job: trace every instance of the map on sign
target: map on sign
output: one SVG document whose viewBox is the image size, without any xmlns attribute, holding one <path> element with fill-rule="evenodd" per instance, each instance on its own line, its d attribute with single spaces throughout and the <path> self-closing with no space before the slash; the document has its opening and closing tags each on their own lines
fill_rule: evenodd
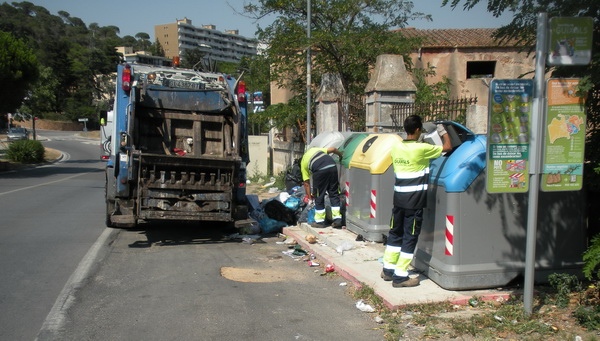
<svg viewBox="0 0 600 341">
<path fill-rule="evenodd" d="M 581 131 L 581 127 L 585 122 L 580 116 L 576 115 L 568 115 L 558 114 L 557 117 L 553 118 L 548 126 L 548 132 L 551 145 L 555 143 L 557 139 L 562 138 L 571 139 L 571 136 L 577 134 Z"/>
<path fill-rule="evenodd" d="M 582 184 L 586 123 L 585 108 L 583 104 L 585 100 L 577 95 L 579 79 L 550 79 L 547 86 L 548 98 L 548 105 L 546 113 L 546 118 L 543 171 L 541 190 L 546 191 L 559 191 L 578 190 L 582 188 Z"/>
</svg>

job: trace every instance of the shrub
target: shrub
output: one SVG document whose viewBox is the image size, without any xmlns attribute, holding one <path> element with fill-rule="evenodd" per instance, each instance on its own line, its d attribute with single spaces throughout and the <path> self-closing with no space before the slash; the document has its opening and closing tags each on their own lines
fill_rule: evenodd
<svg viewBox="0 0 600 341">
<path fill-rule="evenodd" d="M 44 161 L 45 154 L 45 150 L 43 146 L 39 141 L 29 140 L 24 140 L 22 141 L 17 141 L 12 143 L 9 147 L 6 154 L 7 157 L 10 161 L 22 163 L 39 163 Z"/>
<path fill-rule="evenodd" d="M 582 290 L 581 284 L 576 276 L 562 273 L 554 273 L 548 276 L 549 283 L 555 290 L 556 288 L 555 304 L 560 307 L 566 307 L 569 302 L 569 294 L 573 292 Z"/>
<path fill-rule="evenodd" d="M 592 280 L 595 278 L 600 278 L 600 233 L 591 239 L 591 244 L 590 246 L 583 255 L 583 259 L 584 263 L 583 272 L 585 276 L 588 280 Z"/>
</svg>

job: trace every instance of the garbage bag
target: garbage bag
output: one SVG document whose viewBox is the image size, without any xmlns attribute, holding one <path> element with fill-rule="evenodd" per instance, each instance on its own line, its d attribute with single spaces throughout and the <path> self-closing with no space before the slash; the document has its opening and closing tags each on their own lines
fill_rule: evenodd
<svg viewBox="0 0 600 341">
<path fill-rule="evenodd" d="M 271 200 L 265 204 L 264 209 L 265 212 L 269 218 L 284 222 L 290 225 L 296 225 L 296 218 L 293 210 L 287 207 L 282 203 L 276 200 Z"/>
<path fill-rule="evenodd" d="M 287 225 L 284 221 L 280 221 L 266 217 L 262 218 L 259 222 L 260 229 L 262 233 L 267 234 L 281 232 L 281 229 Z"/>
<path fill-rule="evenodd" d="M 301 200 L 302 199 L 292 196 L 285 201 L 285 206 L 295 211 L 299 207 Z"/>
<path fill-rule="evenodd" d="M 301 186 L 303 181 L 300 166 L 301 157 L 294 160 L 293 166 L 288 169 L 286 173 L 285 178 L 286 191 L 290 193 L 291 189 L 297 186 Z"/>
</svg>

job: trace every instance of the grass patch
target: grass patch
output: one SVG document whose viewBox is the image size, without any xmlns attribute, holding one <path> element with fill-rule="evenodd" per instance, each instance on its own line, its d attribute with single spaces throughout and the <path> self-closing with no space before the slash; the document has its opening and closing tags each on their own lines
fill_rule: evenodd
<svg viewBox="0 0 600 341">
<path fill-rule="evenodd" d="M 600 294 L 593 284 L 584 292 L 567 292 L 583 287 L 568 276 L 555 276 L 551 285 L 536 287 L 538 294 L 534 299 L 534 314 L 527 314 L 524 309 L 522 296 L 513 296 L 504 301 L 488 301 L 475 297 L 463 305 L 458 305 L 448 302 L 408 305 L 395 310 L 387 308 L 372 288 L 364 284 L 359 288 L 355 288 L 352 293 L 353 299 L 361 299 L 375 308 L 379 315 L 384 320 L 385 340 L 545 340 L 574 340 L 578 336 L 585 341 L 599 341 L 600 309 L 596 303 Z M 566 307 L 560 307 L 568 302 Z"/>
</svg>

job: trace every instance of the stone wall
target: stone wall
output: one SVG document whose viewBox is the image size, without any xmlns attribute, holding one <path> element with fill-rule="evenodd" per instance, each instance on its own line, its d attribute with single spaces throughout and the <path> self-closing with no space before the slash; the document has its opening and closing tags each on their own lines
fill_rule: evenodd
<svg viewBox="0 0 600 341">
<path fill-rule="evenodd" d="M 48 130 L 69 131 L 83 131 L 84 127 L 84 123 L 79 123 L 60 121 L 53 121 L 40 119 L 36 121 L 36 129 Z M 32 121 L 26 121 L 22 122 L 14 122 L 15 125 L 19 126 L 24 127 L 30 130 L 32 129 Z"/>
</svg>

